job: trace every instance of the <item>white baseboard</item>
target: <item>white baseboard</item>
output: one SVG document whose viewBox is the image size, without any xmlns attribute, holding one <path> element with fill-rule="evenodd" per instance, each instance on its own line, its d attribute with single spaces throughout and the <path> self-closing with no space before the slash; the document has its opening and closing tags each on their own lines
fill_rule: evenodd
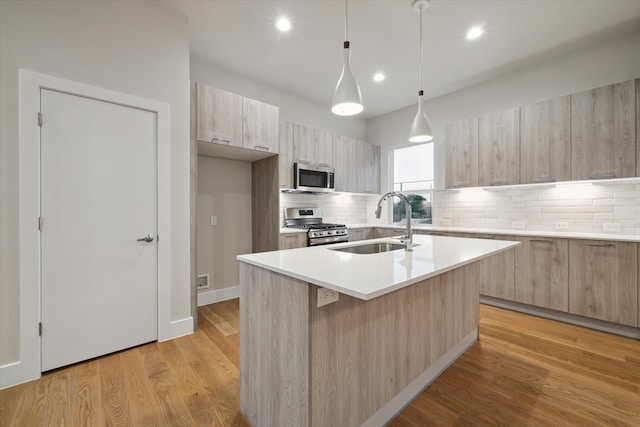
<svg viewBox="0 0 640 427">
<path fill-rule="evenodd" d="M 215 290 L 200 292 L 197 295 L 197 303 L 198 307 L 202 306 L 232 299 L 239 298 L 240 296 L 240 285 L 236 286 Z"/>
<path fill-rule="evenodd" d="M 38 379 L 41 376 L 39 371 L 35 377 L 33 370 L 26 369 L 25 364 L 20 361 L 0 366 L 0 390 L 6 388 Z"/>
<path fill-rule="evenodd" d="M 476 328 L 466 336 L 408 385 L 364 422 L 359 427 L 375 427 L 385 425 L 401 412 L 406 406 L 426 388 L 446 369 L 461 355 L 478 340 L 478 328 Z"/>
<path fill-rule="evenodd" d="M 167 330 L 163 334 L 158 336 L 158 342 L 165 341 L 181 337 L 187 335 L 192 334 L 194 330 L 194 322 L 193 317 L 189 316 L 189 317 L 182 319 L 170 322 Z"/>
</svg>

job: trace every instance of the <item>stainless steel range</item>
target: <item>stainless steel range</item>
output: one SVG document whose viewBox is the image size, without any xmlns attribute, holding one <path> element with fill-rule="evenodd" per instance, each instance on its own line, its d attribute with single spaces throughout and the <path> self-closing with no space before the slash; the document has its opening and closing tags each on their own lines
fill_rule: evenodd
<svg viewBox="0 0 640 427">
<path fill-rule="evenodd" d="M 333 243 L 349 241 L 348 228 L 343 224 L 339 224 L 323 223 L 321 208 L 285 208 L 285 227 L 292 228 L 299 228 L 308 230 L 308 246 L 312 246 Z"/>
</svg>

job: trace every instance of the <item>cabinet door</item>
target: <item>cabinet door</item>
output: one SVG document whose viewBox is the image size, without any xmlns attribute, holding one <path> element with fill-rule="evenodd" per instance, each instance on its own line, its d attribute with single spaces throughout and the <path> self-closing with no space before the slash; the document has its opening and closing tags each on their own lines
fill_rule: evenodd
<svg viewBox="0 0 640 427">
<path fill-rule="evenodd" d="M 293 148 L 293 124 L 289 122 L 283 122 L 279 134 L 279 154 L 278 158 L 279 168 L 279 187 L 288 189 L 293 188 L 293 165 L 294 161 Z"/>
<path fill-rule="evenodd" d="M 570 141 L 571 121 L 571 96 L 562 97 L 526 106 L 521 108 L 520 161 L 520 183 L 525 184 L 531 183 L 567 181 L 571 179 L 570 168 L 571 145 Z"/>
<path fill-rule="evenodd" d="M 404 230 L 399 229 L 385 228 L 384 228 L 377 227 L 373 229 L 372 234 L 372 238 L 385 238 L 389 237 L 400 236 L 404 234 Z"/>
<path fill-rule="evenodd" d="M 572 180 L 631 177 L 635 175 L 635 99 L 635 82 L 631 80 L 571 95 L 572 115 L 571 121 L 572 173 Z"/>
<path fill-rule="evenodd" d="M 446 155 L 445 178 L 445 187 L 449 189 L 455 188 L 472 187 L 478 187 L 478 118 L 471 119 L 447 125 L 446 130 L 445 143 Z"/>
<path fill-rule="evenodd" d="M 316 149 L 315 138 L 316 134 L 315 129 L 299 124 L 293 124 L 293 148 L 294 162 L 311 165 L 316 163 L 315 147 Z"/>
<path fill-rule="evenodd" d="M 334 157 L 335 181 L 336 191 L 353 192 L 357 192 L 357 170 L 356 163 L 357 140 L 348 137 L 335 135 L 334 138 Z"/>
<path fill-rule="evenodd" d="M 380 192 L 379 174 L 380 166 L 380 147 L 376 145 L 371 144 L 361 141 L 357 141 L 356 163 L 357 183 L 356 192 L 374 194 Z"/>
<path fill-rule="evenodd" d="M 636 90 L 636 176 L 640 176 L 640 79 L 635 80 Z"/>
<path fill-rule="evenodd" d="M 638 322 L 638 256 L 637 243 L 571 240 L 569 244 L 569 312 L 575 314 L 631 326 L 637 326 Z"/>
<path fill-rule="evenodd" d="M 556 310 L 567 312 L 569 308 L 568 281 L 569 268 L 568 257 L 568 239 L 537 238 L 531 237 L 519 237 L 514 239 L 520 241 L 521 245 L 515 248 L 515 296 L 514 300 L 523 303 Z"/>
<path fill-rule="evenodd" d="M 211 142 L 231 146 L 242 147 L 243 104 L 241 96 L 214 88 L 200 83 L 196 83 L 196 137 L 198 141 Z"/>
<path fill-rule="evenodd" d="M 515 289 L 515 250 L 508 250 L 478 261 L 479 265 L 478 271 L 479 279 L 480 294 L 492 297 L 513 301 Z M 494 239 L 494 236 L 477 235 L 476 238 Z M 513 238 L 506 236 L 499 236 L 498 240 L 513 240 Z"/>
<path fill-rule="evenodd" d="M 520 147 L 519 140 L 520 133 L 519 126 L 519 107 L 505 111 L 486 115 L 479 118 L 479 186 L 507 185 L 519 183 L 519 151 Z"/>
<path fill-rule="evenodd" d="M 242 107 L 242 127 L 243 133 L 242 146 L 247 149 L 262 151 L 273 153 L 278 153 L 278 136 L 279 114 L 279 108 L 268 104 L 247 98 L 243 98 Z"/>
<path fill-rule="evenodd" d="M 307 246 L 307 233 L 281 233 L 279 239 L 279 250 L 301 248 Z"/>
<path fill-rule="evenodd" d="M 320 130 L 315 130 L 316 136 L 315 140 L 316 142 L 316 149 L 315 153 L 316 161 L 319 166 L 326 166 L 333 167 L 334 163 L 333 156 L 333 134 L 329 132 Z"/>
<path fill-rule="evenodd" d="M 355 241 L 366 240 L 370 238 L 371 228 L 358 228 L 356 229 L 349 229 L 349 241 Z"/>
</svg>

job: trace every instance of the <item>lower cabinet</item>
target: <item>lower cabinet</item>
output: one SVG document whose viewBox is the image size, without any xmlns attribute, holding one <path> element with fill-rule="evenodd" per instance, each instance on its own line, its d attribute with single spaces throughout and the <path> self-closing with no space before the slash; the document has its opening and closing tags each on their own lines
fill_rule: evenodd
<svg viewBox="0 0 640 427">
<path fill-rule="evenodd" d="M 480 294 L 492 297 L 510 300 L 514 300 L 515 286 L 515 250 L 508 250 L 479 261 L 479 266 L 478 271 L 480 282 Z M 508 236 L 499 236 L 498 240 L 505 240 L 509 241 L 514 239 Z M 494 239 L 494 236 L 489 236 L 479 235 L 474 238 Z"/>
<path fill-rule="evenodd" d="M 638 326 L 638 243 L 601 241 L 571 240 L 569 244 L 569 312 L 575 314 L 625 325 Z"/>
<path fill-rule="evenodd" d="M 372 237 L 372 229 L 370 228 L 353 228 L 355 229 L 350 229 L 348 230 L 349 236 L 349 241 L 357 241 L 371 239 Z"/>
<path fill-rule="evenodd" d="M 515 241 L 520 241 L 521 245 L 515 248 L 515 290 L 514 301 L 522 303 L 567 312 L 569 308 L 569 289 L 568 285 L 569 265 L 568 239 L 562 239 L 527 237 L 516 237 Z"/>
<path fill-rule="evenodd" d="M 372 234 L 372 238 L 385 238 L 399 236 L 403 234 L 404 234 L 404 230 L 388 228 L 374 228 Z"/>
<path fill-rule="evenodd" d="M 307 232 L 301 232 L 299 233 L 281 233 L 279 237 L 279 250 L 301 248 L 307 246 Z"/>
</svg>

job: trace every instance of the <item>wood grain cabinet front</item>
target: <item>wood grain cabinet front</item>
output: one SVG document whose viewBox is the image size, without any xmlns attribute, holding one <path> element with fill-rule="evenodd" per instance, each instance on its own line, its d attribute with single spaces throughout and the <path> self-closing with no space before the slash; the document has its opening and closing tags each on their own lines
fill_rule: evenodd
<svg viewBox="0 0 640 427">
<path fill-rule="evenodd" d="M 479 117 L 479 137 L 478 141 L 479 163 L 479 186 L 487 186 L 512 185 L 519 183 L 520 137 L 520 124 L 519 107 L 486 115 Z"/>
<path fill-rule="evenodd" d="M 571 167 L 571 180 L 578 180 L 633 177 L 635 173 L 636 146 L 635 105 L 635 81 L 631 80 L 571 95 L 571 148 L 572 152 Z"/>
<path fill-rule="evenodd" d="M 446 153 L 445 168 L 445 188 L 450 189 L 478 186 L 478 118 L 474 118 L 446 125 L 445 148 Z"/>
<path fill-rule="evenodd" d="M 247 149 L 278 154 L 278 147 L 279 108 L 275 106 L 262 102 L 244 97 L 242 101 L 242 146 Z"/>
<path fill-rule="evenodd" d="M 221 90 L 198 82 L 194 82 L 195 88 L 195 108 L 195 134 L 192 138 L 199 141 L 235 147 L 242 147 L 243 103 L 242 96 Z"/>
<path fill-rule="evenodd" d="M 514 301 L 560 311 L 568 312 L 569 306 L 568 281 L 569 268 L 568 239 L 559 239 L 531 237 L 516 237 L 522 244 L 515 249 L 515 292 Z"/>
<path fill-rule="evenodd" d="M 298 233 L 281 233 L 279 240 L 279 250 L 302 248 L 307 246 L 307 233 L 303 232 Z"/>
<path fill-rule="evenodd" d="M 348 232 L 349 234 L 349 241 L 357 241 L 371 239 L 372 233 L 372 229 L 370 228 L 355 228 L 351 229 L 351 227 Z"/>
<path fill-rule="evenodd" d="M 521 108 L 520 113 L 521 126 L 520 131 L 520 184 L 568 181 L 570 178 L 570 158 L 571 148 L 570 144 L 571 120 L 571 96 L 565 96 L 554 99 L 529 105 Z"/>
<path fill-rule="evenodd" d="M 569 244 L 569 312 L 575 314 L 625 325 L 638 326 L 638 243 L 622 242 L 575 240 L 571 240 Z"/>
</svg>

